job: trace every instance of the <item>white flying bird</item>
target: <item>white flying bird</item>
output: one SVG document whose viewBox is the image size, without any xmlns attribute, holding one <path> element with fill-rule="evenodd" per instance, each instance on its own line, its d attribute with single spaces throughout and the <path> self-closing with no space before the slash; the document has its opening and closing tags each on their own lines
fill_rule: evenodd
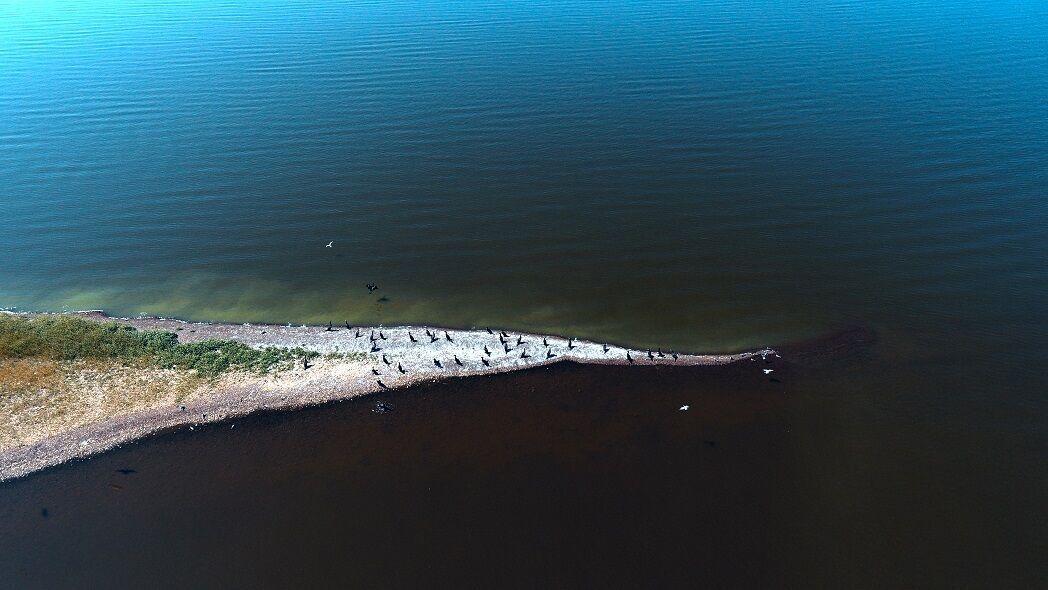
<svg viewBox="0 0 1048 590">
<path fill-rule="evenodd" d="M 331 241 L 324 247 L 331 248 L 333 247 L 333 241 Z"/>
<path fill-rule="evenodd" d="M 679 411 L 685 411 L 689 410 L 690 405 L 684 405 L 679 408 Z"/>
<path fill-rule="evenodd" d="M 773 369 L 763 369 L 765 375 L 772 373 L 770 372 L 773 372 Z"/>
</svg>

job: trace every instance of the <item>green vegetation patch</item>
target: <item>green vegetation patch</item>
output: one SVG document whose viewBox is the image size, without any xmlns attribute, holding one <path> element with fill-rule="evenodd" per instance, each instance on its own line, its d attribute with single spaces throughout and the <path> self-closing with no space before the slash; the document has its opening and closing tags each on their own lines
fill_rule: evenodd
<svg viewBox="0 0 1048 590">
<path fill-rule="evenodd" d="M 130 326 L 113 322 L 102 323 L 69 316 L 46 316 L 30 318 L 0 313 L 0 358 L 44 358 L 54 360 L 98 359 L 114 359 L 126 362 L 148 362 L 160 367 L 195 370 L 203 377 L 214 377 L 227 370 L 245 370 L 262 373 L 277 369 L 290 367 L 294 362 L 319 357 L 318 353 L 300 348 L 271 347 L 256 349 L 239 342 L 214 339 L 180 344 L 175 333 L 163 331 L 139 331 Z"/>
</svg>

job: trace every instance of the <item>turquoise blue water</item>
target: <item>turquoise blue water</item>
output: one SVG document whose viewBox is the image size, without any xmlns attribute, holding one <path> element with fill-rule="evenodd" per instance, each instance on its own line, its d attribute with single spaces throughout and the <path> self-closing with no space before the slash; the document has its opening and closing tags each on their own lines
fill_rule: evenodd
<svg viewBox="0 0 1048 590">
<path fill-rule="evenodd" d="M 591 2 L 240 2 L 0 2 L 0 307 L 40 310 L 92 308 L 210 320 L 490 325 L 697 351 L 736 349 L 809 337 L 846 324 L 872 326 L 880 339 L 870 359 L 847 371 L 810 382 L 790 398 L 796 476 L 835 523 L 857 517 L 870 534 L 860 542 L 822 520 L 825 537 L 853 539 L 839 564 L 912 530 L 941 531 L 978 556 L 992 539 L 1040 540 L 1048 428 L 1046 359 L 1048 270 L 1048 4 L 1039 1 Z M 919 516 L 919 506 L 948 499 L 932 519 Z M 971 516 L 989 506 L 1002 513 L 991 519 Z"/>
</svg>

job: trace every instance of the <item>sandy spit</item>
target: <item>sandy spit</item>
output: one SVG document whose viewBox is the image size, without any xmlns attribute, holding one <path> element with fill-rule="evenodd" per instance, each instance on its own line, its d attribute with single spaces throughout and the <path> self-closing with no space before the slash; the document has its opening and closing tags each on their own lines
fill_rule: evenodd
<svg viewBox="0 0 1048 590">
<path fill-rule="evenodd" d="M 493 330 L 459 330 L 420 326 L 371 327 L 271 325 L 196 323 L 164 318 L 115 318 L 98 311 L 71 313 L 88 320 L 122 322 L 141 330 L 158 329 L 177 333 L 181 343 L 213 338 L 239 341 L 254 347 L 299 347 L 321 353 L 363 353 L 355 360 L 319 358 L 302 367 L 266 375 L 236 373 L 225 375 L 209 386 L 207 392 L 176 404 L 169 403 L 124 414 L 104 416 L 84 426 L 53 433 L 30 444 L 0 449 L 0 481 L 17 478 L 73 460 L 85 458 L 162 431 L 228 420 L 262 410 L 291 410 L 447 378 L 501 373 L 567 361 L 588 364 L 626 364 L 721 365 L 776 353 L 772 348 L 733 354 L 693 355 L 631 349 L 557 336 Z"/>
</svg>

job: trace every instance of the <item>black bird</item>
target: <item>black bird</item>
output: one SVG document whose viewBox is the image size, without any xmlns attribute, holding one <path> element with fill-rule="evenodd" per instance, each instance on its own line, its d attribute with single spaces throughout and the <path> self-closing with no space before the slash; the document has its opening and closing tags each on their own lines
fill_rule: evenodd
<svg viewBox="0 0 1048 590">
<path fill-rule="evenodd" d="M 635 363 L 634 362 L 633 358 L 631 356 L 629 351 L 627 351 L 626 355 L 627 361 L 631 364 Z"/>
<path fill-rule="evenodd" d="M 116 472 L 121 474 L 124 475 L 128 475 L 137 473 L 138 472 L 134 469 L 126 468 L 120 468 L 122 469 L 117 469 Z"/>
<path fill-rule="evenodd" d="M 520 358 L 525 359 L 530 358 L 531 355 L 528 355 L 525 349 L 520 356 Z"/>
<path fill-rule="evenodd" d="M 371 341 L 373 341 L 377 340 L 376 336 L 375 335 L 374 330 L 371 330 L 369 337 Z"/>
<path fill-rule="evenodd" d="M 508 345 L 504 344 L 503 344 L 505 352 L 508 353 L 512 350 Z"/>
<path fill-rule="evenodd" d="M 489 326 L 487 329 L 486 327 L 487 333 L 493 335 L 494 333 L 490 327 Z"/>
<path fill-rule="evenodd" d="M 525 343 L 524 342 L 521 336 L 518 336 L 517 343 L 517 345 L 521 345 Z"/>
<path fill-rule="evenodd" d="M 334 331 L 334 329 L 331 321 L 329 321 L 329 323 L 325 331 L 332 332 L 330 331 Z"/>
<path fill-rule="evenodd" d="M 409 332 L 409 334 L 408 332 L 409 338 L 412 343 L 416 343 L 418 342 L 416 338 Z"/>
<path fill-rule="evenodd" d="M 381 349 L 376 343 L 372 342 L 372 347 L 370 351 L 372 353 L 380 351 Z"/>
<path fill-rule="evenodd" d="M 380 337 L 382 340 L 386 340 L 387 338 L 384 334 L 384 333 L 380 331 L 379 333 Z"/>
<path fill-rule="evenodd" d="M 500 344 L 501 342 L 504 346 L 506 342 L 503 336 L 500 335 L 499 338 Z"/>
<path fill-rule="evenodd" d="M 445 337 L 447 341 L 452 342 L 453 342 L 453 340 L 452 338 L 446 330 L 445 332 Z"/>
<path fill-rule="evenodd" d="M 654 356 L 650 349 L 647 352 L 648 359 L 654 361 Z"/>
<path fill-rule="evenodd" d="M 454 360 L 457 365 L 461 367 L 463 364 L 457 356 L 458 355 L 454 355 Z"/>
<path fill-rule="evenodd" d="M 307 358 L 303 358 L 303 369 L 309 369 L 310 367 L 309 363 Z"/>
<path fill-rule="evenodd" d="M 373 374 L 377 376 L 382 374 L 376 369 L 372 368 L 372 370 Z"/>
<path fill-rule="evenodd" d="M 547 350 L 546 353 L 546 359 L 550 359 L 555 357 L 556 355 L 551 352 L 551 350 Z"/>
<path fill-rule="evenodd" d="M 506 338 L 508 337 L 508 335 L 505 331 L 501 331 L 500 333 L 501 337 Z"/>
<path fill-rule="evenodd" d="M 387 387 L 381 380 L 377 380 L 377 384 L 381 387 L 385 389 L 388 389 L 388 385 Z"/>
<path fill-rule="evenodd" d="M 345 322 L 345 326 L 347 330 L 353 329 L 348 321 L 347 319 Z"/>
<path fill-rule="evenodd" d="M 481 360 L 485 367 L 486 366 L 490 366 L 490 364 L 488 360 L 486 358 L 482 357 L 481 356 Z"/>
<path fill-rule="evenodd" d="M 398 362 L 398 371 L 402 374 L 406 374 L 406 372 L 403 368 L 401 364 L 401 363 Z"/>
<path fill-rule="evenodd" d="M 425 331 L 426 335 L 432 337 L 433 335 L 433 333 L 427 328 Z"/>
<path fill-rule="evenodd" d="M 484 347 L 484 351 L 486 355 L 490 356 L 492 354 L 486 345 Z"/>
<path fill-rule="evenodd" d="M 673 352 L 672 355 L 673 360 L 676 361 L 678 360 L 678 354 L 675 352 Z"/>
<path fill-rule="evenodd" d="M 546 338 L 544 336 L 542 340 L 544 346 L 549 347 L 549 345 Z"/>
<path fill-rule="evenodd" d="M 603 351 L 605 354 L 609 352 L 610 349 L 609 348 L 607 344 L 605 343 L 603 346 Z"/>
<path fill-rule="evenodd" d="M 434 362 L 435 366 L 442 369 L 443 367 L 439 360 L 435 359 L 434 358 Z"/>
<path fill-rule="evenodd" d="M 568 348 L 569 350 L 574 348 L 573 342 L 573 338 L 569 338 L 568 343 Z"/>
<path fill-rule="evenodd" d="M 430 342 L 433 343 L 439 340 L 438 336 L 432 335 L 430 337 Z"/>
<path fill-rule="evenodd" d="M 359 329 L 357 329 L 355 333 L 355 338 L 360 338 L 362 335 Z"/>
<path fill-rule="evenodd" d="M 657 352 L 658 357 L 663 358 L 664 358 L 664 355 L 660 347 Z"/>
<path fill-rule="evenodd" d="M 391 365 L 391 361 L 390 361 L 387 359 L 385 354 L 383 354 L 382 357 L 383 362 L 387 365 Z"/>
</svg>

